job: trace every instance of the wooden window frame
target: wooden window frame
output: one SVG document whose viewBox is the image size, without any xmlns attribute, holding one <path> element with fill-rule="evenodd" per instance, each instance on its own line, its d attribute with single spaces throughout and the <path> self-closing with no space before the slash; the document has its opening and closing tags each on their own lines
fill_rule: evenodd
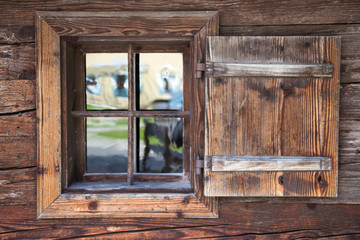
<svg viewBox="0 0 360 240">
<path fill-rule="evenodd" d="M 195 159 L 204 157 L 204 74 L 199 74 L 198 63 L 205 61 L 206 36 L 218 35 L 219 19 L 217 12 L 36 12 L 37 99 L 37 126 L 38 130 L 37 141 L 38 168 L 37 185 L 37 217 L 42 219 L 53 218 L 130 217 L 162 217 L 209 218 L 218 217 L 218 198 L 203 197 L 203 187 L 202 174 L 193 174 L 193 193 L 64 193 L 68 183 L 66 175 L 68 161 L 64 144 L 64 126 L 69 112 L 61 110 L 67 95 L 61 89 L 66 79 L 66 61 L 62 51 L 69 41 L 98 41 L 99 37 L 115 41 L 125 41 L 134 42 L 145 38 L 154 42 L 159 40 L 171 43 L 178 41 L 185 41 L 190 44 L 191 60 L 191 79 L 194 83 L 194 88 L 191 92 L 192 100 L 191 107 L 194 112 L 192 120 L 191 169 L 195 168 Z M 75 56 L 74 61 L 80 56 Z"/>
<path fill-rule="evenodd" d="M 193 179 L 192 169 L 190 169 L 190 144 L 191 140 L 190 136 L 191 120 L 191 100 L 190 92 L 193 82 L 189 73 L 191 68 L 190 63 L 190 46 L 188 42 L 175 41 L 170 44 L 166 42 L 150 40 L 150 42 L 145 38 L 134 43 L 130 43 L 126 40 L 122 39 L 108 39 L 100 37 L 89 42 L 86 38 L 79 40 L 68 39 L 66 43 L 66 50 L 62 49 L 62 55 L 65 56 L 67 64 L 67 78 L 62 86 L 62 91 L 67 95 L 62 98 L 70 100 L 68 101 L 63 101 L 62 111 L 69 113 L 62 126 L 66 145 L 65 149 L 67 157 L 66 186 L 69 186 L 72 182 L 107 182 L 111 181 L 123 183 L 127 181 L 128 185 L 122 183 L 122 186 L 112 190 L 112 192 L 129 192 L 134 191 L 151 192 L 155 191 L 160 192 L 190 192 Z M 137 173 L 134 169 L 136 160 L 134 154 L 136 142 L 134 138 L 135 118 L 146 117 L 173 117 L 182 118 L 184 122 L 184 150 L 183 155 L 184 173 L 164 173 L 160 174 L 152 173 Z M 181 53 L 183 57 L 184 93 L 184 102 L 182 110 L 168 109 L 170 110 L 145 110 L 135 105 L 138 100 L 135 95 L 136 88 L 135 83 L 136 73 L 135 54 L 140 54 L 143 53 Z M 128 109 L 104 110 L 86 110 L 86 96 L 83 81 L 85 74 L 83 70 L 85 65 L 85 55 L 89 53 L 128 53 L 128 74 L 130 81 L 129 88 Z M 88 117 L 120 117 L 127 118 L 129 126 L 128 157 L 128 171 L 124 173 L 86 173 L 86 128 L 85 119 Z M 149 189 L 144 186 L 131 189 L 132 182 L 162 182 L 162 189 Z M 84 183 L 84 188 L 78 183 L 74 186 L 63 191 L 68 192 L 72 192 L 82 190 L 88 192 L 89 185 Z M 178 188 L 174 188 L 171 183 L 167 188 L 165 182 L 188 182 L 188 185 L 180 184 Z M 77 154 L 75 162 L 73 157 L 71 157 Z M 95 186 L 98 191 L 105 192 Z M 78 61 L 72 61 L 75 57 Z M 81 72 L 76 70 L 81 68 Z"/>
</svg>

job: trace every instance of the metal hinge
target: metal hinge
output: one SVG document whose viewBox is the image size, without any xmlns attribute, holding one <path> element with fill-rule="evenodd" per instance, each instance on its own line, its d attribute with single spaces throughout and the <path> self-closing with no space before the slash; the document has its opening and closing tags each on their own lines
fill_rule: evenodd
<svg viewBox="0 0 360 240">
<path fill-rule="evenodd" d="M 196 175 L 200 175 L 202 171 L 204 168 L 204 160 L 198 159 L 195 161 L 195 171 Z"/>
<path fill-rule="evenodd" d="M 206 67 L 205 63 L 197 63 L 196 68 L 196 78 L 200 78 L 202 77 L 202 73 L 205 72 Z"/>
</svg>

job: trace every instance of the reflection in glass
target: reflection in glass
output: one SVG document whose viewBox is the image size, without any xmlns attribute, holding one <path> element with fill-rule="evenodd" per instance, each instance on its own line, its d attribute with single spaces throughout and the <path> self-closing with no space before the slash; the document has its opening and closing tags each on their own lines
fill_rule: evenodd
<svg viewBox="0 0 360 240">
<path fill-rule="evenodd" d="M 138 173 L 183 173 L 183 119 L 179 118 L 152 118 L 140 118 L 139 141 L 139 158 L 137 164 Z"/>
<path fill-rule="evenodd" d="M 127 53 L 86 53 L 86 96 L 87 110 L 117 109 L 128 109 L 128 60 Z"/>
<path fill-rule="evenodd" d="M 183 57 L 182 53 L 140 53 L 140 82 L 141 86 L 140 97 L 140 108 L 149 110 L 158 109 L 167 110 L 165 109 L 178 110 L 182 110 L 183 104 Z"/>
<path fill-rule="evenodd" d="M 89 117 L 86 124 L 87 126 L 87 173 L 123 173 L 127 172 L 128 146 L 128 119 L 126 118 L 93 117 Z"/>
</svg>

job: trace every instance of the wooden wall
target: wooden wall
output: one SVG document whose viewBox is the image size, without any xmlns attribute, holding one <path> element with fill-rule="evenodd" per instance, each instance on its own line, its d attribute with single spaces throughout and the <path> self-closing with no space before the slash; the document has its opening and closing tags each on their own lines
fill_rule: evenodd
<svg viewBox="0 0 360 240">
<path fill-rule="evenodd" d="M 221 0 L 198 1 L 194 0 L 171 1 L 167 0 L 120 1 L 112 0 L 51 0 L 7 1 L 0 1 L 0 180 L 0 239 L 53 238 L 75 238 L 94 237 L 112 239 L 144 239 L 211 238 L 278 239 L 301 238 L 360 239 L 360 0 L 333 1 L 317 0 L 300 0 L 279 1 L 245 0 L 241 1 Z M 220 219 L 144 219 L 36 220 L 36 117 L 35 94 L 35 43 L 34 10 L 62 11 L 97 10 L 125 11 L 194 10 L 220 10 L 220 35 L 338 35 L 342 37 L 340 120 L 339 185 L 339 197 L 335 199 L 288 199 L 284 200 L 259 198 L 255 199 L 235 198 L 221 198 Z"/>
</svg>

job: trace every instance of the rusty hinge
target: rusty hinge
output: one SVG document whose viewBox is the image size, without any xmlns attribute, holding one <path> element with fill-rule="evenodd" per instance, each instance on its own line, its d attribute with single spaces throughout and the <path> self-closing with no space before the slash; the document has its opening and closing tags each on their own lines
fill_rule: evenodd
<svg viewBox="0 0 360 240">
<path fill-rule="evenodd" d="M 202 171 L 203 168 L 204 170 L 204 160 L 198 159 L 195 161 L 195 171 L 196 175 L 200 175 Z"/>
<path fill-rule="evenodd" d="M 205 72 L 206 65 L 204 64 L 206 63 L 197 63 L 196 68 L 196 78 L 200 78 L 202 77 L 202 73 Z"/>
</svg>

